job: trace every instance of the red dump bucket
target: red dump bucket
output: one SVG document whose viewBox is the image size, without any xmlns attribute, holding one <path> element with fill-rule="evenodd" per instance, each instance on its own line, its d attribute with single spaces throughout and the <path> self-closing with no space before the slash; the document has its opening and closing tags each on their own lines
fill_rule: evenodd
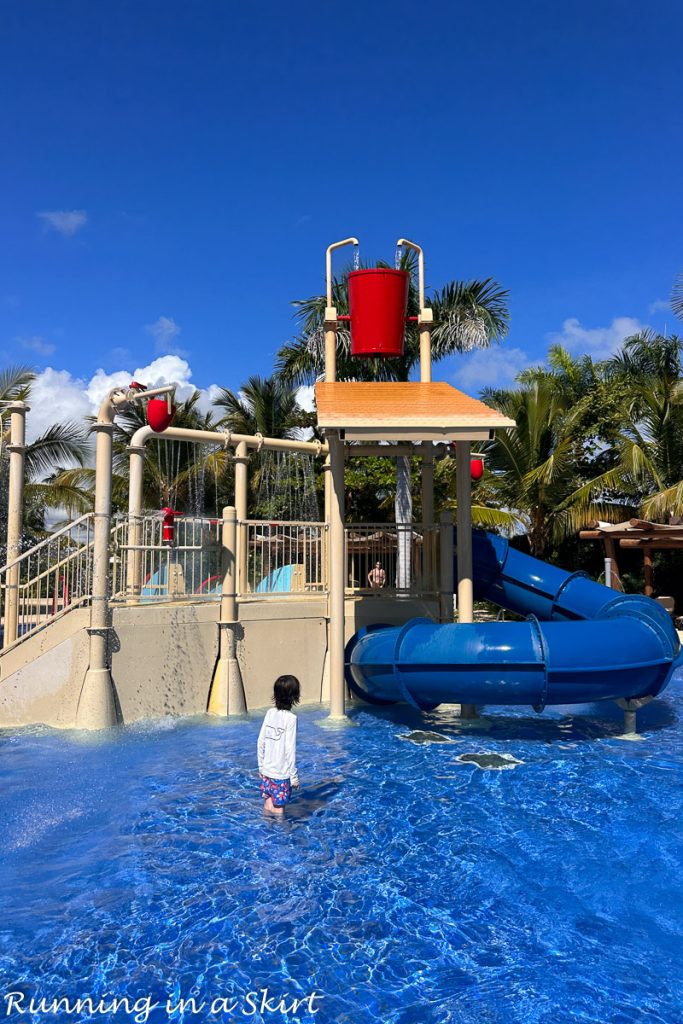
<svg viewBox="0 0 683 1024">
<path fill-rule="evenodd" d="M 356 356 L 394 357 L 402 355 L 410 275 L 407 271 L 378 268 L 353 271 L 348 274 L 348 286 L 351 327 L 351 355 Z"/>
<path fill-rule="evenodd" d="M 158 433 L 162 432 L 168 428 L 173 420 L 177 408 L 172 404 L 170 412 L 168 402 L 166 398 L 151 398 L 147 404 L 147 417 L 149 425 L 154 431 Z"/>
</svg>

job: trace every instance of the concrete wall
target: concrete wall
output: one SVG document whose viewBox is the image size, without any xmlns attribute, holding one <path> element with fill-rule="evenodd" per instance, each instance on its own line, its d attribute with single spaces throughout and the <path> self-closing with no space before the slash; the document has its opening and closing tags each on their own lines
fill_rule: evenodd
<svg viewBox="0 0 683 1024">
<path fill-rule="evenodd" d="M 162 605 L 150 604 L 114 608 L 111 655 L 112 673 L 121 720 L 126 723 L 148 718 L 201 714 L 206 710 L 211 680 L 218 653 L 218 603 Z M 298 676 L 302 686 L 302 704 L 326 703 L 327 602 L 324 598 L 270 598 L 240 603 L 237 650 L 249 710 L 270 704 L 274 679 L 285 672 Z M 60 728 L 74 727 L 78 701 L 88 662 L 88 608 L 69 613 L 0 659 L 0 727 L 41 723 Z M 346 639 L 363 625 L 380 622 L 397 625 L 417 615 L 436 616 L 435 603 L 373 595 L 346 600 Z"/>
</svg>

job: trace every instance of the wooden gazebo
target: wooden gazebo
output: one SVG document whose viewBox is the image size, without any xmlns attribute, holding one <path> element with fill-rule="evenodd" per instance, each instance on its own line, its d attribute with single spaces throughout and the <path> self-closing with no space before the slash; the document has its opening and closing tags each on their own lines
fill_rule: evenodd
<svg viewBox="0 0 683 1024">
<path fill-rule="evenodd" d="M 621 549 L 642 549 L 645 584 L 644 592 L 646 596 L 653 596 L 654 590 L 653 565 L 653 552 L 657 550 L 671 550 L 683 547 L 683 518 L 673 516 L 668 524 L 653 523 L 635 518 L 617 524 L 595 521 L 590 522 L 585 529 L 580 531 L 579 537 L 584 540 L 603 540 L 606 559 L 611 562 L 613 585 L 617 589 L 621 589 L 616 552 L 617 543 Z"/>
</svg>

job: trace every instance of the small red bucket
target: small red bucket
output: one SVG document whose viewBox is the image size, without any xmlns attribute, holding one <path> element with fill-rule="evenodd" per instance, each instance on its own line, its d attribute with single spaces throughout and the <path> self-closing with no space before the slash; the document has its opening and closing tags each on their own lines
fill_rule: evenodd
<svg viewBox="0 0 683 1024">
<path fill-rule="evenodd" d="M 483 460 L 480 458 L 472 458 L 470 464 L 470 472 L 472 481 L 477 481 L 482 478 L 484 470 Z"/>
<path fill-rule="evenodd" d="M 408 271 L 377 268 L 349 272 L 348 287 L 351 328 L 351 355 L 363 357 L 394 357 L 403 355 L 403 347 L 410 275 Z"/>
<path fill-rule="evenodd" d="M 171 406 L 169 412 L 169 405 L 166 398 L 151 398 L 147 404 L 147 417 L 149 425 L 155 432 L 160 433 L 167 429 L 173 421 L 176 411 L 175 405 Z"/>
</svg>

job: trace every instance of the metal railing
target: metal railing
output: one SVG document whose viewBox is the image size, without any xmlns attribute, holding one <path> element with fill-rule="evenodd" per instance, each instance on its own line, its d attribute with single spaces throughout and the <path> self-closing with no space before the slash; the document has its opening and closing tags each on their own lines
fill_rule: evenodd
<svg viewBox="0 0 683 1024">
<path fill-rule="evenodd" d="M 146 513 L 134 521 L 124 516 L 113 519 L 110 543 L 110 600 L 115 603 L 220 601 L 223 574 L 222 519 L 179 515 L 173 526 L 173 538 L 169 539 L 160 513 Z M 12 635 L 4 649 L 15 645 L 72 609 L 91 604 L 95 515 L 89 513 L 62 528 L 0 570 L 0 595 L 3 624 L 9 622 Z M 249 520 L 238 524 L 239 597 L 249 600 L 277 596 L 327 595 L 329 527 L 324 523 Z M 364 523 L 345 526 L 346 593 L 378 594 L 384 592 L 429 595 L 438 591 L 439 527 L 418 524 Z"/>
<path fill-rule="evenodd" d="M 87 513 L 56 532 L 0 569 L 0 591 L 2 598 L 3 648 L 13 647 L 53 620 L 73 609 L 90 603 L 92 587 L 92 562 L 94 515 Z M 10 629 L 13 635 L 5 637 L 5 629 Z"/>
<path fill-rule="evenodd" d="M 327 543 L 328 529 L 325 523 L 297 522 L 250 521 L 242 524 L 246 547 L 246 559 L 242 559 L 246 576 L 246 586 L 241 582 L 242 596 L 253 597 L 294 594 L 325 594 L 328 588 L 327 575 Z"/>
<path fill-rule="evenodd" d="M 374 593 L 382 592 L 433 594 L 438 589 L 437 576 L 439 561 L 439 528 L 435 526 L 424 527 L 419 523 L 405 524 L 383 523 L 347 524 L 345 531 L 346 561 L 347 570 L 346 591 Z"/>
<path fill-rule="evenodd" d="M 111 602 L 116 603 L 126 602 L 143 603 L 158 601 L 216 601 L 220 599 L 222 575 L 221 519 L 187 516 L 177 516 L 172 527 L 172 539 L 164 539 L 167 530 L 159 513 L 144 514 L 137 522 L 122 518 L 113 524 L 110 552 L 111 578 Z"/>
</svg>

